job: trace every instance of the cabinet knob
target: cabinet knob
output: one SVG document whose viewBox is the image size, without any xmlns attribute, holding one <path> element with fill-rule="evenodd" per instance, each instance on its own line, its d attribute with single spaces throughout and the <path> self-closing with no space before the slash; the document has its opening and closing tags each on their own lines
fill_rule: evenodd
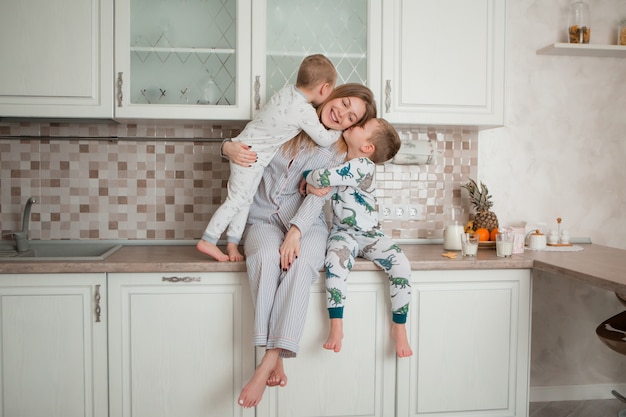
<svg viewBox="0 0 626 417">
<path fill-rule="evenodd" d="M 260 110 L 260 76 L 258 75 L 256 76 L 255 77 L 254 90 L 255 94 L 254 98 L 255 106 L 255 110 Z"/>
<path fill-rule="evenodd" d="M 118 72 L 117 83 L 116 81 L 117 87 L 117 95 L 116 93 L 118 107 L 122 107 L 123 93 L 122 94 L 123 78 L 123 72 Z"/>
<path fill-rule="evenodd" d="M 390 112 L 391 100 L 391 80 L 386 80 L 385 95 L 385 112 L 388 113 Z"/>
<path fill-rule="evenodd" d="M 179 277 L 173 276 L 175 277 L 162 277 L 162 281 L 165 282 L 170 282 L 174 283 L 181 282 L 201 282 L 201 278 L 199 277 Z"/>
</svg>

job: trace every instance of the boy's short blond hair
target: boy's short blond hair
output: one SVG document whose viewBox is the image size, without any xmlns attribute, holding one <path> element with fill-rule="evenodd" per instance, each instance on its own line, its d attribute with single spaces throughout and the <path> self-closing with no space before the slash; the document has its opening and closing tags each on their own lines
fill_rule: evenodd
<svg viewBox="0 0 626 417">
<path fill-rule="evenodd" d="M 395 128 L 387 121 L 381 118 L 377 118 L 376 121 L 378 125 L 369 140 L 369 143 L 373 144 L 375 148 L 374 152 L 368 157 L 371 161 L 377 164 L 383 163 L 394 157 L 400 149 L 401 142 L 398 134 Z"/>
<path fill-rule="evenodd" d="M 305 57 L 300 65 L 296 82 L 296 87 L 305 88 L 313 88 L 324 83 L 328 83 L 331 88 L 335 85 L 337 78 L 337 73 L 335 68 L 331 61 L 325 56 L 321 54 L 316 54 Z"/>
</svg>

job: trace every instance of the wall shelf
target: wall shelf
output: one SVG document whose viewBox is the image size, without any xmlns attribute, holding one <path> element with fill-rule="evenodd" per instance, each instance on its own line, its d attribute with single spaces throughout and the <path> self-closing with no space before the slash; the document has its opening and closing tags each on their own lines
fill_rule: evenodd
<svg viewBox="0 0 626 417">
<path fill-rule="evenodd" d="M 612 45 L 582 44 L 558 43 L 554 43 L 536 51 L 537 55 L 577 56 L 598 57 L 611 57 L 626 58 L 626 46 Z"/>
</svg>

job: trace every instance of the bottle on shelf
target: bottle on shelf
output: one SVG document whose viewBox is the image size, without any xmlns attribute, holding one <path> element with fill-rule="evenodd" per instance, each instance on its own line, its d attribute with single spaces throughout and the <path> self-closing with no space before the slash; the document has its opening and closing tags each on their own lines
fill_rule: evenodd
<svg viewBox="0 0 626 417">
<path fill-rule="evenodd" d="M 583 1 L 576 1 L 570 5 L 568 19 L 568 37 L 569 43 L 575 43 L 588 44 L 590 40 L 590 12 L 589 5 Z"/>
<path fill-rule="evenodd" d="M 618 34 L 617 45 L 626 46 L 626 19 L 622 19 L 619 25 L 618 30 Z"/>
</svg>

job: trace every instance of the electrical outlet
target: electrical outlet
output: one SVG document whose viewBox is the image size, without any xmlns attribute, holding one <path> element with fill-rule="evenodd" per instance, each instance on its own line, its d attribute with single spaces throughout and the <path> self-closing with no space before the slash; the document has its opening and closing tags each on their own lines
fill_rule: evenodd
<svg viewBox="0 0 626 417">
<path fill-rule="evenodd" d="M 409 217 L 408 216 L 408 210 L 406 206 L 400 205 L 394 205 L 393 210 L 393 218 L 397 220 L 404 220 Z"/>
</svg>

